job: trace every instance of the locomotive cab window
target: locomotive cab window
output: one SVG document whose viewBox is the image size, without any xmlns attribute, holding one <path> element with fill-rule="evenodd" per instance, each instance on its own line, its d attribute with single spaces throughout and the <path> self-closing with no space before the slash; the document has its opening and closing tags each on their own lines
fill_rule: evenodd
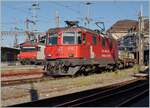
<svg viewBox="0 0 150 108">
<path fill-rule="evenodd" d="M 51 45 L 57 45 L 58 35 L 56 34 L 51 34 L 49 38 L 49 42 L 47 42 Z"/>
<path fill-rule="evenodd" d="M 63 44 L 75 44 L 75 32 L 64 32 L 63 37 Z"/>
<path fill-rule="evenodd" d="M 93 45 L 97 44 L 96 37 L 97 36 L 92 36 L 92 44 L 95 44 Z"/>
</svg>

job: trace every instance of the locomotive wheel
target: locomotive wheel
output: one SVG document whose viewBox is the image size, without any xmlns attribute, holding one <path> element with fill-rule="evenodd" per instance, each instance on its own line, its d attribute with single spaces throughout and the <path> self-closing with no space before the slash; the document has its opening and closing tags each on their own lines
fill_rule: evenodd
<svg viewBox="0 0 150 108">
<path fill-rule="evenodd" d="M 29 62 L 31 61 L 27 59 L 26 61 L 25 59 L 25 64 L 28 65 L 32 64 Z"/>
<path fill-rule="evenodd" d="M 124 67 L 123 63 L 119 63 L 118 65 L 118 69 L 123 69 Z"/>
<path fill-rule="evenodd" d="M 81 66 L 72 67 L 68 66 L 59 65 L 55 66 L 48 65 L 47 68 L 47 72 L 48 70 L 47 74 L 50 75 L 72 75 L 70 76 L 76 75 L 79 71 L 81 67 Z"/>
<path fill-rule="evenodd" d="M 95 72 L 97 67 L 97 66 L 92 65 L 94 66 L 90 65 L 89 66 L 85 66 L 85 68 L 83 72 L 81 73 L 86 76 L 87 76 Z"/>
<path fill-rule="evenodd" d="M 80 70 L 80 68 L 81 66 L 72 67 L 64 66 L 63 67 L 59 67 L 59 69 L 57 66 L 57 71 L 55 73 L 59 75 L 67 75 L 72 76 L 77 75 Z"/>
<path fill-rule="evenodd" d="M 68 75 L 74 76 L 75 75 L 79 74 L 79 72 L 81 68 L 81 66 L 77 66 L 75 67 L 69 67 L 68 72 L 67 70 Z"/>
<path fill-rule="evenodd" d="M 25 65 L 25 61 L 23 60 L 20 61 L 21 65 Z"/>
</svg>

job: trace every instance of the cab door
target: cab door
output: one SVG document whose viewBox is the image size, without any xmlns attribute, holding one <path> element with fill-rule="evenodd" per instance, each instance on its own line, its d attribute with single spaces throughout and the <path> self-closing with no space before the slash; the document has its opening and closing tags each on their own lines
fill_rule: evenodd
<svg viewBox="0 0 150 108">
<path fill-rule="evenodd" d="M 80 53 L 82 58 L 86 58 L 86 59 L 90 58 L 90 45 L 88 45 L 88 42 L 87 33 L 82 33 L 82 42 L 80 50 Z"/>
<path fill-rule="evenodd" d="M 45 51 L 44 53 L 46 43 L 46 39 L 47 37 L 46 36 L 44 37 L 39 41 L 37 55 L 37 60 L 44 60 L 45 58 Z"/>
<path fill-rule="evenodd" d="M 97 41 L 96 36 L 92 35 L 91 38 L 90 53 L 91 57 L 91 58 L 95 58 L 97 53 L 95 52 L 98 50 L 97 47 Z"/>
<path fill-rule="evenodd" d="M 89 46 L 90 58 L 93 59 L 98 57 L 99 47 L 98 49 L 97 35 L 90 33 L 89 34 L 88 38 Z"/>
<path fill-rule="evenodd" d="M 37 60 L 44 60 L 45 59 L 44 48 L 45 50 L 45 45 L 38 45 Z"/>
</svg>

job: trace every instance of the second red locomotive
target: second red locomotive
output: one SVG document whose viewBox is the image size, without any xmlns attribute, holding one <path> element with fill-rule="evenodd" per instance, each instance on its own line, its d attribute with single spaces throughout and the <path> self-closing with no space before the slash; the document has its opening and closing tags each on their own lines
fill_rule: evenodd
<svg viewBox="0 0 150 108">
<path fill-rule="evenodd" d="M 102 66 L 113 67 L 113 68 L 117 65 L 118 56 L 117 41 L 110 37 L 105 34 L 100 34 L 97 32 L 93 30 L 87 28 L 81 27 L 77 25 L 77 22 L 69 21 L 65 21 L 68 25 L 68 27 L 49 29 L 47 39 L 45 50 L 45 55 L 46 61 L 45 68 L 49 74 L 62 75 L 74 75 L 83 70 L 86 72 L 86 70 L 98 67 L 104 67 Z"/>
<path fill-rule="evenodd" d="M 42 36 L 37 40 L 39 41 L 35 40 L 31 40 L 26 42 L 19 45 L 20 47 L 20 53 L 18 55 L 18 59 L 22 65 L 26 65 L 29 64 L 27 65 L 36 64 L 43 64 L 43 63 L 45 60 L 45 56 L 44 52 L 45 46 L 45 41 L 46 35 Z"/>
</svg>

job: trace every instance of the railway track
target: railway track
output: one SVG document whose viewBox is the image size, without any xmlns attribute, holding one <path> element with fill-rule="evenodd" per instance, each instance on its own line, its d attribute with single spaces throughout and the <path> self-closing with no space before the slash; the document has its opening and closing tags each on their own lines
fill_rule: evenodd
<svg viewBox="0 0 150 108">
<path fill-rule="evenodd" d="M 1 81 L 1 86 L 4 87 L 5 86 L 18 85 L 30 83 L 41 82 L 39 81 L 51 80 L 55 78 L 52 77 L 39 77 L 35 78 L 31 78 L 23 79 L 11 80 L 5 81 Z"/>
<path fill-rule="evenodd" d="M 131 97 L 131 93 L 135 92 L 134 95 L 135 98 L 139 92 L 136 91 L 144 90 L 145 86 L 148 83 L 142 83 L 138 81 L 138 82 L 133 83 L 128 85 L 122 86 L 116 86 L 115 88 L 111 88 L 101 92 L 102 91 L 98 92 L 97 92 L 93 94 L 88 95 L 84 97 L 79 98 L 75 100 L 61 104 L 56 105 L 57 107 L 59 106 L 63 107 L 63 106 L 80 107 L 84 106 L 85 107 L 93 107 L 97 106 L 104 107 L 116 107 L 120 106 L 124 105 L 122 106 L 128 105 L 125 103 L 129 103 L 129 100 L 130 102 L 133 95 Z M 146 90 L 147 92 L 147 89 Z"/>
<path fill-rule="evenodd" d="M 1 86 L 5 86 L 14 85 L 27 83 L 39 81 L 41 78 L 42 80 L 45 74 L 44 72 L 25 72 L 19 73 L 15 72 L 17 73 L 3 73 L 1 76 Z"/>
<path fill-rule="evenodd" d="M 46 73 L 43 72 L 22 72 L 18 73 L 8 73 L 4 74 L 6 73 L 1 74 L 1 77 L 10 77 L 19 76 L 23 76 L 36 75 L 42 74 L 42 75 Z"/>
<path fill-rule="evenodd" d="M 127 103 L 133 102 L 140 97 L 149 91 L 148 88 L 148 81 L 146 80 L 139 80 L 135 79 L 135 80 L 130 81 L 107 87 L 94 89 L 71 94 L 61 96 L 52 98 L 44 99 L 32 102 L 25 103 L 21 104 L 13 105 L 13 107 L 23 107 L 21 106 L 28 107 L 66 107 L 82 107 L 80 106 L 88 107 L 88 106 L 92 107 L 96 106 L 100 106 L 104 107 L 104 106 L 108 107 L 115 106 L 125 106 L 130 105 Z"/>
<path fill-rule="evenodd" d="M 128 106 L 130 105 L 126 103 L 129 103 L 132 99 L 132 98 L 137 96 L 146 89 L 147 93 L 148 92 L 148 88 L 146 88 L 146 83 L 142 84 L 138 84 L 131 87 L 123 88 L 125 87 L 119 88 L 121 87 L 113 89 L 107 91 L 107 92 L 105 91 L 104 93 L 96 94 L 81 98 L 79 100 L 72 103 L 69 103 L 70 104 L 69 106 L 73 106 L 71 107 L 77 106 L 75 107 L 79 106 L 81 107 L 83 106 L 90 107 L 94 106 L 107 107 L 116 107 L 124 105 L 126 107 L 127 104 Z M 68 102 L 67 104 L 63 105 L 57 105 L 60 106 L 68 106 L 68 105 Z"/>
<path fill-rule="evenodd" d="M 5 86 L 17 85 L 29 83 L 39 82 L 49 80 L 53 80 L 59 78 L 65 78 L 69 76 L 50 76 L 45 74 L 47 73 L 43 72 L 30 72 L 32 73 L 26 72 L 22 72 L 24 73 L 16 73 L 6 74 L 2 75 L 1 85 L 2 87 Z M 147 78 L 147 76 L 133 76 L 141 79 L 143 79 Z M 6 79 L 7 79 L 8 76 L 9 80 L 5 80 L 2 79 L 5 78 L 6 76 Z M 12 78 L 14 77 L 18 77 L 20 79 Z M 24 76 L 23 77 L 23 78 L 20 77 Z"/>
<path fill-rule="evenodd" d="M 18 79 L 14 80 L 16 79 L 12 80 L 1 81 L 1 85 L 2 87 L 7 86 L 11 86 L 25 84 L 33 83 L 45 81 L 54 80 L 65 78 L 68 78 L 68 76 L 52 76 L 54 77 L 45 75 L 41 77 L 38 77 L 28 78 L 22 79 Z"/>
</svg>

